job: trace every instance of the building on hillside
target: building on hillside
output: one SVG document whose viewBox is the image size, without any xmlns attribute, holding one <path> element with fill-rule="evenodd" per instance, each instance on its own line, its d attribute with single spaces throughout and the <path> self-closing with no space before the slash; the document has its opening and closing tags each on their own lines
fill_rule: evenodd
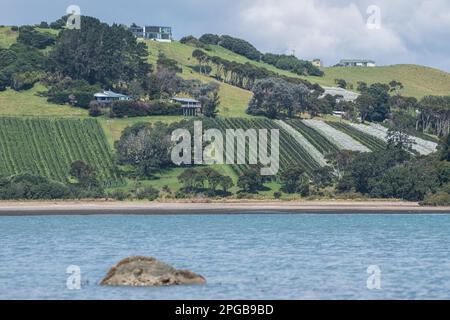
<svg viewBox="0 0 450 320">
<path fill-rule="evenodd" d="M 344 111 L 335 110 L 332 112 L 333 116 L 341 118 L 344 118 L 346 116 L 346 112 Z"/>
<path fill-rule="evenodd" d="M 111 91 L 102 91 L 104 92 L 95 93 L 94 95 L 95 101 L 106 104 L 111 103 L 115 101 L 127 101 L 131 100 L 131 97 Z"/>
<path fill-rule="evenodd" d="M 194 99 L 186 98 L 180 98 L 175 97 L 171 98 L 172 102 L 181 104 L 182 112 L 183 116 L 198 116 L 200 112 L 201 114 L 202 108 L 200 101 Z"/>
<path fill-rule="evenodd" d="M 321 59 L 315 59 L 310 62 L 315 66 L 321 68 L 319 67 L 323 67 L 323 63 L 322 63 Z"/>
<path fill-rule="evenodd" d="M 347 67 L 376 67 L 376 65 L 375 61 L 371 60 L 359 59 L 343 59 L 339 62 L 338 66 Z"/>
<path fill-rule="evenodd" d="M 164 42 L 171 42 L 173 38 L 172 37 L 172 31 L 171 27 L 159 26 L 143 26 L 143 27 L 132 24 L 129 29 L 135 37 L 150 40 L 154 40 Z"/>
</svg>

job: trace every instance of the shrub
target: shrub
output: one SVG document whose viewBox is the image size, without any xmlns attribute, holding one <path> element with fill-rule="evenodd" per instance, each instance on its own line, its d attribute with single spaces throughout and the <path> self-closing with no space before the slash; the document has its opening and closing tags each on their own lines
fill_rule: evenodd
<svg viewBox="0 0 450 320">
<path fill-rule="evenodd" d="M 126 192 L 122 190 L 115 190 L 109 193 L 108 194 L 108 198 L 111 198 L 115 200 L 122 201 L 126 200 L 129 196 L 130 195 Z"/>
<path fill-rule="evenodd" d="M 48 199 L 46 200 L 55 199 L 65 199 L 71 196 L 70 188 L 62 183 L 54 181 L 44 177 L 26 173 L 24 174 L 17 175 L 7 178 L 0 179 L 0 199 L 5 200 L 25 200 Z"/>
<path fill-rule="evenodd" d="M 68 103 L 69 101 L 69 93 L 65 91 L 58 91 L 60 92 L 56 92 L 49 96 L 47 99 L 48 102 L 62 105 Z"/>
<path fill-rule="evenodd" d="M 218 44 L 220 40 L 220 36 L 213 34 L 203 34 L 199 39 L 199 41 L 204 43 L 207 44 L 216 45 Z"/>
<path fill-rule="evenodd" d="M 147 103 L 136 101 L 117 101 L 112 104 L 110 117 L 114 118 L 133 117 L 147 116 L 166 115 L 181 115 L 182 111 L 179 104 L 174 103 L 170 103 L 162 101 L 154 101 Z"/>
<path fill-rule="evenodd" d="M 159 196 L 159 191 L 156 189 L 150 186 L 146 187 L 139 188 L 135 191 L 136 197 L 137 199 L 141 200 L 146 199 L 150 201 L 152 201 L 156 200 Z"/>
<path fill-rule="evenodd" d="M 30 72 L 16 73 L 12 75 L 11 80 L 11 88 L 17 91 L 26 90 L 27 90 L 33 87 L 35 83 L 39 81 L 44 73 L 37 71 L 32 71 Z"/>
<path fill-rule="evenodd" d="M 15 32 L 19 31 L 19 27 L 17 26 L 13 26 L 12 25 L 11 30 Z"/>
<path fill-rule="evenodd" d="M 83 92 L 76 92 L 72 95 L 74 96 L 74 100 L 71 101 L 71 104 L 77 107 L 79 107 L 84 109 L 88 109 L 92 100 L 93 96 L 91 93 Z"/>
<path fill-rule="evenodd" d="M 169 186 L 168 185 L 164 185 L 162 188 L 162 191 L 165 192 L 169 194 L 173 193 L 172 192 Z"/>
<path fill-rule="evenodd" d="M 250 199 L 254 198 L 254 195 L 246 192 L 238 192 L 237 194 L 237 198 L 240 199 Z"/>
<path fill-rule="evenodd" d="M 275 199 L 280 199 L 282 195 L 282 193 L 280 192 L 274 192 L 273 196 L 274 196 Z"/>
<path fill-rule="evenodd" d="M 91 101 L 89 105 L 89 115 L 93 117 L 97 117 L 102 115 L 102 109 L 101 104 L 95 101 Z"/>
<path fill-rule="evenodd" d="M 435 206 L 446 206 L 450 205 L 450 194 L 447 192 L 443 191 L 435 194 L 428 194 L 425 198 L 420 204 L 422 205 Z"/>
<path fill-rule="evenodd" d="M 175 198 L 178 199 L 185 199 L 190 197 L 190 193 L 187 192 L 183 190 L 178 190 L 175 194 Z"/>
<path fill-rule="evenodd" d="M 180 43 L 186 44 L 192 46 L 199 48 L 204 48 L 206 47 L 204 43 L 198 40 L 198 39 L 191 35 L 187 36 L 186 36 L 180 39 Z"/>
</svg>

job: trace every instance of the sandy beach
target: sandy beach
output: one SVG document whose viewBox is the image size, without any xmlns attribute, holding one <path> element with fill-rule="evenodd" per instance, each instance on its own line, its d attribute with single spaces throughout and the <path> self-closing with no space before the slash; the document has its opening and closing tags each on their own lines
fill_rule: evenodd
<svg viewBox="0 0 450 320">
<path fill-rule="evenodd" d="M 70 201 L 60 202 L 54 201 L 50 202 L 8 202 L 0 202 L 0 216 L 52 215 L 84 215 L 107 214 L 137 214 L 141 215 L 172 214 L 237 214 L 244 213 L 248 214 L 255 213 L 378 213 L 450 213 L 450 207 L 424 207 L 414 202 L 392 201 L 346 201 L 342 200 L 328 201 L 293 201 L 285 202 L 279 201 L 217 202 L 198 203 L 192 202 L 126 202 L 104 201 Z"/>
</svg>

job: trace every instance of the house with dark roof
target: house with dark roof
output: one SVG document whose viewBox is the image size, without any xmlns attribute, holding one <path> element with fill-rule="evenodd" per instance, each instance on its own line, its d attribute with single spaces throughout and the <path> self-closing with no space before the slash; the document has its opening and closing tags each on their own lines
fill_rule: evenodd
<svg viewBox="0 0 450 320">
<path fill-rule="evenodd" d="M 116 101 L 127 101 L 131 100 L 131 97 L 118 93 L 116 93 L 112 91 L 102 91 L 104 92 L 95 93 L 94 95 L 95 101 L 102 103 L 110 103 Z"/>
</svg>

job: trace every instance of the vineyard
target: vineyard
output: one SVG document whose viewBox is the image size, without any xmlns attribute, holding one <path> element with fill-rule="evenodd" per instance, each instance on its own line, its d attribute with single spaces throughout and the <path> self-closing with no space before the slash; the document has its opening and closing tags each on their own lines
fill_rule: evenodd
<svg viewBox="0 0 450 320">
<path fill-rule="evenodd" d="M 220 130 L 225 134 L 226 129 L 241 129 L 245 130 L 250 129 L 278 129 L 280 133 L 280 170 L 282 170 L 290 165 L 297 165 L 304 169 L 308 174 L 312 174 L 312 172 L 320 166 L 306 150 L 292 136 L 273 121 L 266 119 L 253 119 L 228 118 L 224 119 L 216 119 L 212 120 L 211 126 Z M 244 165 L 234 165 L 232 166 L 238 175 L 240 175 L 249 167 L 248 163 Z M 270 132 L 269 134 L 268 145 L 268 150 L 270 150 Z M 248 152 L 246 152 L 247 157 L 248 159 Z"/>
<path fill-rule="evenodd" d="M 321 152 L 324 155 L 338 151 L 338 147 L 327 139 L 321 134 L 317 131 L 306 125 L 301 120 L 297 119 L 293 119 L 285 122 L 287 123 L 303 135 L 311 144 L 315 146 L 317 150 Z"/>
<path fill-rule="evenodd" d="M 0 119 L 0 176 L 9 176 L 25 172 L 48 177 L 55 180 L 64 182 L 68 180 L 70 165 L 73 161 L 82 160 L 93 168 L 104 186 L 115 186 L 121 184 L 121 179 L 118 175 L 111 151 L 106 140 L 103 130 L 97 121 L 92 119 L 54 119 L 32 118 L 14 118 L 6 117 Z"/>
<path fill-rule="evenodd" d="M 339 122 L 333 122 L 331 121 L 326 123 L 328 124 L 336 129 L 345 133 L 350 136 L 354 139 L 367 147 L 372 151 L 380 151 L 386 149 L 386 142 L 382 140 L 361 131 L 347 124 Z"/>
</svg>

